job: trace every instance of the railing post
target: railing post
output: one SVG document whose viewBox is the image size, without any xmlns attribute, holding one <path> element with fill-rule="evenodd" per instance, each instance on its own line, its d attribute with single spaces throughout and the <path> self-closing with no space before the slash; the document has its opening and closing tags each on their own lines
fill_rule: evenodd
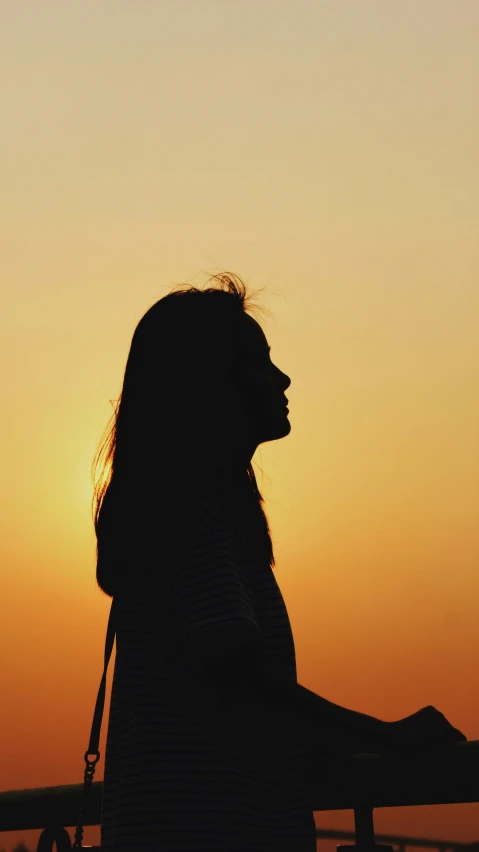
<svg viewBox="0 0 479 852">
<path fill-rule="evenodd" d="M 394 852 L 392 845 L 375 844 L 373 820 L 373 809 L 372 805 L 362 804 L 354 808 L 356 843 L 351 845 L 341 845 L 337 847 L 337 852 L 352 852 L 353 849 L 357 852 Z"/>
</svg>

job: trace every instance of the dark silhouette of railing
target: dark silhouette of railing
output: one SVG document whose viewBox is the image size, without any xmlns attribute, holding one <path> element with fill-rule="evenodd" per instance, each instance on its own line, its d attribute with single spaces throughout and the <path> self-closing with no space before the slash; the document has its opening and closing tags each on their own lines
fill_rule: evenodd
<svg viewBox="0 0 479 852">
<path fill-rule="evenodd" d="M 465 852 L 479 852 L 479 842 L 472 844 L 384 835 L 374 838 L 373 809 L 380 807 L 395 807 L 479 802 L 479 739 L 431 749 L 421 754 L 396 756 L 358 755 L 331 758 L 310 754 L 308 765 L 312 811 L 323 811 L 353 809 L 355 818 L 355 833 L 317 829 L 317 838 L 356 840 L 355 845 L 337 846 L 339 852 L 393 852 L 393 844 L 399 845 L 401 852 L 409 845 Z M 52 852 L 55 841 L 57 852 L 71 852 L 71 839 L 65 827 L 77 826 L 83 788 L 81 784 L 0 792 L 0 831 L 43 829 L 36 852 Z M 103 782 L 97 781 L 92 784 L 84 809 L 83 825 L 100 825 Z M 93 852 L 101 847 L 87 847 Z"/>
</svg>

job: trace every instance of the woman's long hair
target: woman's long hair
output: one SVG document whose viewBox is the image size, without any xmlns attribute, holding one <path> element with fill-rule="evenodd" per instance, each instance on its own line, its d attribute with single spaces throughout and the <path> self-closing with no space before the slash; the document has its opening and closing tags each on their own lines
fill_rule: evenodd
<svg viewBox="0 0 479 852">
<path fill-rule="evenodd" d="M 122 389 L 116 410 L 93 460 L 92 473 L 94 488 L 92 507 L 97 544 L 96 582 L 106 595 L 114 597 L 123 580 L 138 576 L 149 561 L 159 571 L 158 561 L 168 558 L 168 552 L 177 554 L 181 543 L 187 541 L 187 493 L 198 482 L 201 487 L 221 471 L 222 460 L 241 433 L 243 419 L 233 375 L 243 367 L 236 330 L 243 314 L 265 309 L 253 304 L 241 279 L 229 272 L 209 277 L 217 285 L 201 290 L 193 286 L 174 289 L 150 307 L 135 328 L 126 365 Z M 272 569 L 275 563 L 270 531 L 251 462 L 247 472 L 254 507 Z M 100 476 L 96 477 L 97 467 L 101 461 Z"/>
</svg>

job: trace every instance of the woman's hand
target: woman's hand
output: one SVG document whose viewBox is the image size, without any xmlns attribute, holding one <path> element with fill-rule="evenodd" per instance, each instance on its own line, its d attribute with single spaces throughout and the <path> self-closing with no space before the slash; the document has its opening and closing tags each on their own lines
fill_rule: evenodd
<svg viewBox="0 0 479 852">
<path fill-rule="evenodd" d="M 436 746 L 445 745 L 467 741 L 467 737 L 461 732 L 450 724 L 443 714 L 434 707 L 429 705 L 410 715 L 395 722 L 387 723 L 385 740 L 388 752 L 409 752 L 418 751 Z"/>
</svg>

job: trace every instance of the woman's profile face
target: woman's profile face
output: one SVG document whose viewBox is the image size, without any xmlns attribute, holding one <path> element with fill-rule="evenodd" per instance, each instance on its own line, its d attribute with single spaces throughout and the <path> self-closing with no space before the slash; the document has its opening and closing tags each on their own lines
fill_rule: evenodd
<svg viewBox="0 0 479 852">
<path fill-rule="evenodd" d="M 291 383 L 291 379 L 272 362 L 269 346 L 261 326 L 249 314 L 244 314 L 238 330 L 240 347 L 239 359 L 234 374 L 234 383 L 240 394 L 251 431 L 248 442 L 248 449 L 253 448 L 249 460 L 260 443 L 285 437 L 291 430 L 286 407 L 287 403 L 285 392 Z"/>
</svg>

